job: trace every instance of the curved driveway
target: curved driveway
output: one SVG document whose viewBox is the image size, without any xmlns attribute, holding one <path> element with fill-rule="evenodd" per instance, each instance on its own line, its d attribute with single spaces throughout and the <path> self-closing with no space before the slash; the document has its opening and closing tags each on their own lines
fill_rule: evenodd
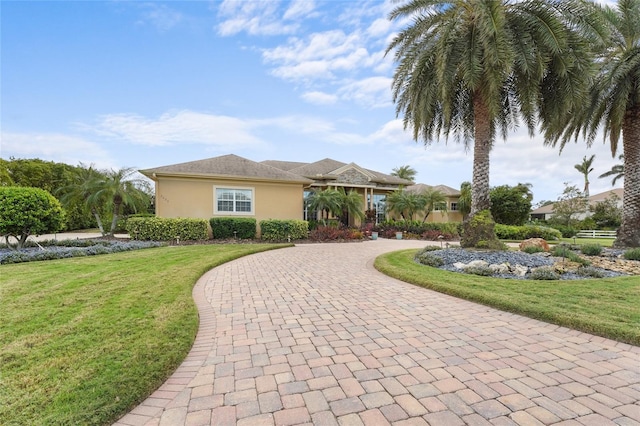
<svg viewBox="0 0 640 426">
<path fill-rule="evenodd" d="M 164 385 L 116 425 L 344 425 L 532 425 L 551 424 L 574 425 L 640 425 L 640 348 L 500 311 L 406 284 L 380 274 L 371 266 L 376 256 L 387 251 L 424 246 L 424 242 L 387 240 L 378 240 L 355 244 L 309 244 L 252 255 L 217 267 L 204 275 L 193 289 L 201 320 L 196 342 L 185 361 Z"/>
</svg>

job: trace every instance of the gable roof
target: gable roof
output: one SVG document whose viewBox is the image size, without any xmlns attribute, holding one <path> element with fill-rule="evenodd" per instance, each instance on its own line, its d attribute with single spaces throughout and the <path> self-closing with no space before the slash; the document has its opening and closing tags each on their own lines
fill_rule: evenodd
<svg viewBox="0 0 640 426">
<path fill-rule="evenodd" d="M 400 185 L 409 185 L 410 181 L 400 178 L 364 168 L 354 163 L 345 163 L 328 158 L 324 159 L 313 163 L 301 163 L 301 166 L 287 170 L 293 173 L 298 174 L 307 178 L 319 180 L 326 179 L 334 179 L 340 174 L 349 169 L 354 169 L 359 171 L 368 177 L 371 181 L 381 183 Z M 276 162 L 269 162 L 275 165 Z"/>
<path fill-rule="evenodd" d="M 152 179 L 158 175 L 188 176 L 195 177 L 220 177 L 241 179 L 245 180 L 250 179 L 282 181 L 303 183 L 308 184 L 312 181 L 299 175 L 265 164 L 258 163 L 232 154 L 212 158 L 142 170 L 139 172 Z"/>
<path fill-rule="evenodd" d="M 425 184 L 420 183 L 412 185 L 406 187 L 406 191 L 420 193 L 426 190 L 431 189 L 436 190 L 441 192 L 447 196 L 461 196 L 460 191 L 445 185 L 439 185 L 433 186 Z"/>
<path fill-rule="evenodd" d="M 267 165 L 286 171 L 289 171 L 295 168 L 303 166 L 309 163 L 299 162 L 284 161 L 274 160 L 265 160 L 259 163 Z"/>
<path fill-rule="evenodd" d="M 589 197 L 589 205 L 595 205 L 596 203 L 604 201 L 608 198 L 614 193 L 621 201 L 623 197 L 623 188 L 617 188 L 611 190 L 600 193 L 594 195 Z M 532 211 L 531 210 L 531 214 L 553 214 L 554 204 L 556 203 L 551 203 L 544 206 L 542 206 Z"/>
</svg>

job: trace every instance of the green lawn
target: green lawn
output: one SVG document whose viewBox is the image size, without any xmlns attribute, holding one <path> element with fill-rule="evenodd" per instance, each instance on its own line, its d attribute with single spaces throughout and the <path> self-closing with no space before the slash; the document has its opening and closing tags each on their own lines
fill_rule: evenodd
<svg viewBox="0 0 640 426">
<path fill-rule="evenodd" d="M 491 278 L 446 271 L 418 264 L 412 260 L 416 250 L 405 250 L 382 255 L 375 260 L 375 267 L 382 272 L 400 280 L 465 299 L 477 302 L 503 310 L 636 345 L 640 345 L 640 277 L 636 276 L 599 279 L 554 281 L 515 280 Z"/>
<path fill-rule="evenodd" d="M 198 326 L 197 312 L 191 296 L 192 287 L 203 273 L 217 265 L 248 254 L 276 248 L 284 245 L 250 244 L 246 245 L 209 245 L 155 248 L 117 254 L 0 266 L 0 425 L 109 425 L 141 401 L 161 384 L 183 360 L 192 345 Z"/>
</svg>

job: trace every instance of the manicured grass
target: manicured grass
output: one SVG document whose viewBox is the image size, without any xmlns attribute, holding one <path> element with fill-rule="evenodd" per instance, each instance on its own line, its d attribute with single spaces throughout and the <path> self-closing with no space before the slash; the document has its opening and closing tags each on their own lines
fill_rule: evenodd
<svg viewBox="0 0 640 426">
<path fill-rule="evenodd" d="M 284 245 L 250 244 L 246 245 L 207 245 L 157 248 L 99 256 L 0 266 L 0 425 L 102 425 L 111 424 L 151 393 L 174 371 L 188 353 L 197 332 L 198 316 L 191 294 L 193 285 L 203 273 L 215 266 L 242 256 L 279 247 Z"/>
<path fill-rule="evenodd" d="M 594 244 L 598 244 L 603 247 L 612 247 L 614 240 L 615 239 L 597 238 L 563 238 L 559 241 L 562 243 L 571 244 L 575 244 L 579 245 Z"/>
<path fill-rule="evenodd" d="M 483 277 L 446 271 L 418 264 L 412 260 L 417 250 L 405 250 L 382 255 L 375 260 L 375 267 L 380 271 L 397 279 L 461 298 L 477 302 L 503 310 L 635 345 L 640 345 L 640 277 L 635 276 L 599 279 L 552 281 L 514 280 Z"/>
</svg>

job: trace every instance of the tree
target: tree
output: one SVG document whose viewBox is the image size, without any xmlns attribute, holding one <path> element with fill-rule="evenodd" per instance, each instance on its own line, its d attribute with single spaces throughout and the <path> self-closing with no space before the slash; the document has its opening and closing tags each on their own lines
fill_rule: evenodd
<svg viewBox="0 0 640 426">
<path fill-rule="evenodd" d="M 471 211 L 471 204 L 472 190 L 471 188 L 472 186 L 470 182 L 462 182 L 460 190 L 460 196 L 458 200 L 458 206 L 457 204 L 458 210 L 463 216 L 464 220 L 466 220 Z"/>
<path fill-rule="evenodd" d="M 411 24 L 396 36 L 387 49 L 387 53 L 395 49 L 395 59 L 398 63 L 393 79 L 392 87 L 397 115 L 404 114 L 404 127 L 412 127 L 414 139 L 429 144 L 441 134 L 447 137 L 452 133 L 468 147 L 473 140 L 473 175 L 471 215 L 490 208 L 489 179 L 490 152 L 498 131 L 503 137 L 523 119 L 531 135 L 536 131 L 537 118 L 554 123 L 563 121 L 584 101 L 592 66 L 591 54 L 582 35 L 595 38 L 590 25 L 592 13 L 589 3 L 577 0 L 520 2 L 489 0 L 411 0 L 391 11 L 390 19 L 412 18 Z"/>
<path fill-rule="evenodd" d="M 491 201 L 491 212 L 494 219 L 497 223 L 508 225 L 523 225 L 528 219 L 531 210 L 533 195 L 530 189 L 532 184 L 520 184 L 513 187 L 506 185 L 499 186 L 492 188 L 490 193 Z"/>
<path fill-rule="evenodd" d="M 589 176 L 588 178 L 589 173 L 593 171 L 593 167 L 591 167 L 595 157 L 593 154 L 588 160 L 586 156 L 584 156 L 582 163 L 574 165 L 574 168 L 583 174 L 585 183 L 583 192 L 584 192 L 586 198 L 589 198 Z"/>
<path fill-rule="evenodd" d="M 46 191 L 39 188 L 19 187 L 0 187 L 0 235 L 4 236 L 8 247 L 14 248 L 11 244 L 10 237 L 13 237 L 17 242 L 14 249 L 21 249 L 30 235 L 38 235 L 56 232 L 61 229 L 64 223 L 64 212 L 58 200 Z"/>
<path fill-rule="evenodd" d="M 415 169 L 408 165 L 405 165 L 394 168 L 391 175 L 407 180 L 411 182 L 415 182 L 415 177 L 417 173 Z"/>
<path fill-rule="evenodd" d="M 87 205 L 92 205 L 100 203 L 110 203 L 112 207 L 112 217 L 110 229 L 106 235 L 113 235 L 115 231 L 118 219 L 123 205 L 131 207 L 136 212 L 147 207 L 149 202 L 149 194 L 142 189 L 148 183 L 140 178 L 133 178 L 133 175 L 138 172 L 132 168 L 123 168 L 118 170 L 110 170 L 105 173 L 105 177 L 91 181 L 89 189 L 90 194 L 87 200 Z"/>
<path fill-rule="evenodd" d="M 86 167 L 81 167 L 76 172 L 72 181 L 56 190 L 56 194 L 60 194 L 60 201 L 65 208 L 79 204 L 84 204 L 93 216 L 102 235 L 106 235 L 102 222 L 100 213 L 105 201 L 92 196 L 95 189 L 104 176 L 92 166 Z"/>
<path fill-rule="evenodd" d="M 339 206 L 340 214 L 339 214 L 341 221 L 344 225 L 348 226 L 349 217 L 355 217 L 360 220 L 364 219 L 365 215 L 363 209 L 363 200 L 362 196 L 352 189 L 347 193 L 343 187 L 338 190 L 339 196 Z"/>
<path fill-rule="evenodd" d="M 599 230 L 600 229 L 606 228 L 615 229 L 619 227 L 621 223 L 622 213 L 622 209 L 618 206 L 620 199 L 615 193 L 611 193 L 611 195 L 604 200 L 596 203 L 595 205 L 590 207 L 591 217 L 595 222 Z"/>
<path fill-rule="evenodd" d="M 613 166 L 610 170 L 600 175 L 599 178 L 603 178 L 613 176 L 612 186 L 615 186 L 617 180 L 624 178 L 624 164 L 617 164 Z M 624 162 L 624 154 L 620 154 L 618 158 Z"/>
<path fill-rule="evenodd" d="M 588 203 L 583 192 L 580 191 L 577 186 L 571 186 L 566 182 L 564 192 L 553 205 L 553 221 L 561 224 L 565 226 L 570 226 L 574 220 L 574 216 L 585 211 Z"/>
<path fill-rule="evenodd" d="M 433 188 L 428 188 L 418 195 L 423 199 L 424 207 L 424 212 L 423 223 L 426 221 L 431 211 L 433 211 L 437 207 L 439 207 L 441 211 L 446 211 L 446 203 L 447 199 L 445 194 L 443 192 Z"/>
<path fill-rule="evenodd" d="M 587 145 L 591 144 L 602 127 L 604 137 L 609 139 L 612 155 L 616 155 L 620 138 L 622 135 L 622 149 L 624 156 L 624 167 L 623 212 L 621 225 L 618 231 L 614 246 L 619 247 L 640 247 L 640 0 L 619 0 L 615 9 L 608 6 L 602 7 L 601 17 L 608 23 L 611 33 L 609 44 L 600 52 L 600 56 L 596 62 L 599 67 L 598 74 L 592 86 L 590 99 L 583 104 L 583 108 L 575 112 L 571 120 L 549 134 L 549 142 L 555 144 L 560 142 L 561 149 L 567 141 L 582 134 L 587 137 Z"/>
<path fill-rule="evenodd" d="M 326 218 L 328 219 L 330 213 L 335 215 L 341 213 L 340 200 L 340 194 L 336 189 L 326 188 L 328 189 L 314 191 L 309 197 L 309 208 L 314 211 L 321 211 L 321 220 L 326 226 L 325 215 L 326 212 Z"/>
<path fill-rule="evenodd" d="M 386 197 L 386 202 L 387 210 L 399 214 L 405 220 L 413 220 L 415 214 L 425 208 L 425 199 L 418 194 L 401 189 L 397 189 Z"/>
</svg>

